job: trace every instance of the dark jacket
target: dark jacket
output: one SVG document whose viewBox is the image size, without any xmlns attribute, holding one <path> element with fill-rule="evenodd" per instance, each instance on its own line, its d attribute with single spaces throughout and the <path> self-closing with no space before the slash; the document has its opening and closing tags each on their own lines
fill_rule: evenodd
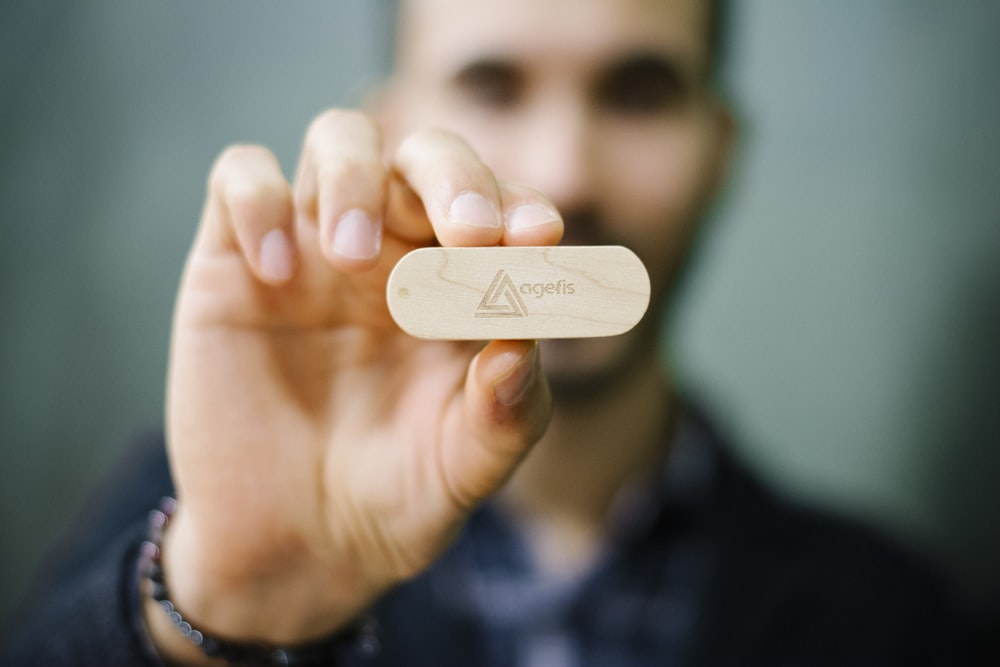
<svg viewBox="0 0 1000 667">
<path fill-rule="evenodd" d="M 957 653 L 959 627 L 943 588 L 925 565 L 865 525 L 793 504 L 773 494 L 720 445 L 705 526 L 715 561 L 690 649 L 691 665 L 936 665 L 967 664 Z M 136 624 L 135 579 L 137 548 L 144 535 L 147 514 L 172 487 L 161 434 L 152 433 L 135 444 L 113 479 L 83 512 L 70 536 L 51 554 L 28 601 L 15 613 L 0 645 L 0 665 L 88 666 L 153 665 Z M 422 665 L 421 651 L 407 651 L 407 642 L 444 647 L 460 635 L 445 626 L 405 624 L 405 620 L 434 613 L 422 606 L 420 580 L 387 598 L 376 611 L 383 625 L 385 650 L 381 657 L 358 665 Z M 442 667 L 446 650 L 430 664 Z"/>
</svg>

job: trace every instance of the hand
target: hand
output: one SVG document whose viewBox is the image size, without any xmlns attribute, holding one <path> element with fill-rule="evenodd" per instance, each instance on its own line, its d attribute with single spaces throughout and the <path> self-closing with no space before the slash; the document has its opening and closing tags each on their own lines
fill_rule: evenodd
<svg viewBox="0 0 1000 667">
<path fill-rule="evenodd" d="M 178 608 L 206 629 L 231 638 L 296 643 L 327 634 L 352 619 L 387 588 L 427 567 L 447 545 L 471 509 L 500 486 L 548 424 L 550 400 L 533 341 L 495 341 L 485 346 L 416 340 L 400 332 L 389 316 L 384 297 L 388 273 L 402 254 L 419 245 L 552 245 L 562 237 L 562 223 L 552 204 L 531 189 L 499 182 L 461 139 L 441 131 L 420 132 L 405 140 L 386 167 L 378 127 L 362 114 L 334 110 L 319 117 L 309 128 L 293 188 L 286 182 L 273 155 L 262 147 L 244 146 L 227 149 L 213 167 L 203 217 L 183 277 L 176 308 L 170 360 L 167 440 L 180 506 L 166 537 L 163 559 L 167 581 Z M 157 641 L 171 641 L 157 629 L 162 624 L 150 620 Z"/>
</svg>

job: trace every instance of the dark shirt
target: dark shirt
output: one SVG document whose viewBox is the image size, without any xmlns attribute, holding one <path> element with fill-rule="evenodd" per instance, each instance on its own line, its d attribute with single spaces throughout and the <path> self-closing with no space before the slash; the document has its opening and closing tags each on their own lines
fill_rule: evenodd
<svg viewBox="0 0 1000 667">
<path fill-rule="evenodd" d="M 963 665 L 956 654 L 956 620 L 942 588 L 926 565 L 864 525 L 790 503 L 769 491 L 735 459 L 704 420 L 690 412 L 683 421 L 665 469 L 649 485 L 622 493 L 611 540 L 595 566 L 580 576 L 559 581 L 540 577 L 517 530 L 490 504 L 475 513 L 455 545 L 426 573 L 390 592 L 373 610 L 382 628 L 382 652 L 370 660 L 346 651 L 338 663 L 355 667 L 421 666 L 628 667 L 635 665 Z M 83 513 L 73 533 L 52 553 L 31 596 L 15 615 L 0 648 L 0 665 L 160 665 L 145 641 L 136 592 L 136 553 L 145 531 L 145 516 L 172 487 L 160 433 L 137 442 L 114 479 Z"/>
<path fill-rule="evenodd" d="M 423 588 L 444 635 L 449 627 L 464 627 L 462 654 L 444 662 L 431 649 L 419 664 L 479 665 L 483 667 L 636 667 L 683 664 L 706 588 L 711 559 L 707 535 L 699 527 L 709 506 L 716 452 L 698 420 L 681 418 L 666 462 L 656 474 L 618 492 L 609 519 L 610 533 L 596 562 L 584 571 L 562 577 L 538 570 L 520 528 L 489 503 L 475 513 L 458 541 L 413 588 Z M 404 615 L 412 604 L 399 602 Z M 395 604 L 392 595 L 383 606 Z M 406 586 L 396 596 L 405 597 Z M 449 652 L 459 649 L 452 643 Z"/>
</svg>

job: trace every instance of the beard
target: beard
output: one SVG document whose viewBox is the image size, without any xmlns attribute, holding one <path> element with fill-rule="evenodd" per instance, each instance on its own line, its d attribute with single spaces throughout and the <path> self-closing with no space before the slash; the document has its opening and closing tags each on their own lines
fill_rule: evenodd
<svg viewBox="0 0 1000 667">
<path fill-rule="evenodd" d="M 555 405 L 569 409 L 587 408 L 604 399 L 652 363 L 658 363 L 661 336 L 673 296 L 684 279 L 691 263 L 693 233 L 698 227 L 684 225 L 687 231 L 676 238 L 677 247 L 655 260 L 648 256 L 649 247 L 643 248 L 616 234 L 615 226 L 602 219 L 597 211 L 588 208 L 564 212 L 565 232 L 561 245 L 620 245 L 631 248 L 643 260 L 650 275 L 652 292 L 647 312 L 637 326 L 627 333 L 611 338 L 565 339 L 542 341 L 540 349 L 542 365 L 549 383 Z"/>
<path fill-rule="evenodd" d="M 564 409 L 583 409 L 601 401 L 615 392 L 639 371 L 656 362 L 659 342 L 659 328 L 654 321 L 659 318 L 659 313 L 650 311 L 639 325 L 630 332 L 617 337 L 592 339 L 564 339 L 541 341 L 540 348 L 542 366 L 549 384 L 554 404 Z"/>
</svg>

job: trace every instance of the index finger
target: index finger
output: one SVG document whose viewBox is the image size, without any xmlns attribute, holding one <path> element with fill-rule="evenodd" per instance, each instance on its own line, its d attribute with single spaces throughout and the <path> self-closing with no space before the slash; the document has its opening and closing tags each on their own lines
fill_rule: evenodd
<svg viewBox="0 0 1000 667">
<path fill-rule="evenodd" d="M 428 223 L 439 242 L 445 246 L 478 246 L 499 244 L 503 236 L 503 220 L 500 188 L 495 177 L 467 143 L 456 135 L 440 130 L 426 130 L 411 135 L 400 145 L 392 164 L 392 170 L 421 203 Z M 411 227 L 402 236 L 413 236 L 413 211 L 396 216 L 400 222 L 386 224 L 407 224 Z"/>
</svg>

